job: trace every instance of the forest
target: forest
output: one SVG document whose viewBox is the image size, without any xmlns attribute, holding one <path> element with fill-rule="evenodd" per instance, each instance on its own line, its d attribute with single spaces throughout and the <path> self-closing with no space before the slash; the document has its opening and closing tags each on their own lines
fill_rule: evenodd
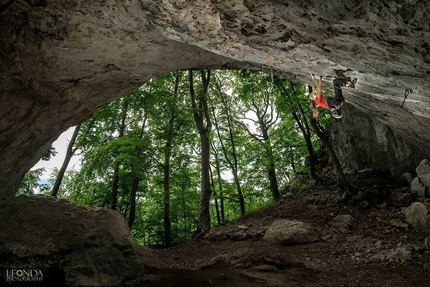
<svg viewBox="0 0 430 287">
<path fill-rule="evenodd" d="M 51 174 L 48 184 L 39 181 L 44 169 L 33 170 L 27 173 L 17 195 L 39 193 L 49 196 L 57 196 L 83 205 L 108 208 L 118 211 L 127 219 L 134 241 L 151 248 L 160 248 L 178 245 L 193 236 L 207 233 L 213 226 L 233 220 L 249 212 L 280 200 L 288 185 L 299 173 L 307 173 L 316 181 L 320 180 L 315 170 L 318 154 L 324 145 L 329 149 L 328 132 L 333 118 L 323 110 L 316 119 L 312 118 L 308 94 L 313 88 L 274 76 L 271 72 L 244 70 L 190 70 L 172 72 L 152 79 L 141 87 L 98 111 L 93 117 L 75 127 L 62 167 Z M 79 170 L 67 169 L 73 155 L 79 155 L 81 159 Z M 47 160 L 56 153 L 52 146 L 42 159 Z M 337 180 L 342 185 L 342 177 Z"/>
</svg>

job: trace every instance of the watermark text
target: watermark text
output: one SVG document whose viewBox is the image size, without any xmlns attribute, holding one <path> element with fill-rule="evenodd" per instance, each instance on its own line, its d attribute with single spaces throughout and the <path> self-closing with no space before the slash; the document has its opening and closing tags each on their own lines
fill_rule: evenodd
<svg viewBox="0 0 430 287">
<path fill-rule="evenodd" d="M 43 281 L 43 274 L 41 270 L 39 269 L 9 269 L 11 270 L 6 270 L 6 281 L 11 282 L 19 281 L 22 282 L 34 282 Z"/>
</svg>

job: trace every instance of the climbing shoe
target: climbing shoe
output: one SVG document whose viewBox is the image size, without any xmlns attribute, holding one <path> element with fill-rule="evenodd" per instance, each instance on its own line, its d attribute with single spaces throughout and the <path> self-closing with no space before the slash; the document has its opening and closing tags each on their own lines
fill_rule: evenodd
<svg viewBox="0 0 430 287">
<path fill-rule="evenodd" d="M 357 78 L 351 78 L 353 79 L 349 78 L 351 79 L 349 80 L 345 83 L 345 87 L 350 88 L 356 89 L 355 88 L 355 86 L 357 82 Z"/>
</svg>

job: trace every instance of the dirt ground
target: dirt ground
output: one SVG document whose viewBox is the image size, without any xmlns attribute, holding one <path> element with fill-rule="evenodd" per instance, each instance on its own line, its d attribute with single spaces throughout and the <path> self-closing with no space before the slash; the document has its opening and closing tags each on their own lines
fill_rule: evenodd
<svg viewBox="0 0 430 287">
<path fill-rule="evenodd" d="M 381 176 L 368 173 L 348 177 L 355 194 L 351 200 L 342 204 L 337 202 L 338 195 L 334 190 L 334 178 L 329 176 L 322 184 L 307 189 L 278 203 L 250 213 L 236 221 L 215 227 L 207 237 L 202 239 L 193 239 L 179 246 L 161 250 L 154 250 L 156 257 L 167 264 L 172 269 L 160 270 L 149 270 L 138 279 L 130 282 L 130 286 L 279 286 L 287 287 L 292 286 L 388 286 L 393 287 L 430 286 L 430 259 L 429 250 L 425 248 L 424 241 L 430 234 L 418 233 L 405 223 L 405 218 L 401 211 L 404 200 L 399 202 L 398 198 L 403 194 L 408 194 L 409 190 Z M 312 224 L 319 232 L 318 242 L 306 244 L 284 245 L 263 240 L 263 235 L 273 221 L 282 218 L 301 221 Z M 338 228 L 329 223 L 338 215 L 351 215 L 354 223 L 348 228 Z"/>
</svg>

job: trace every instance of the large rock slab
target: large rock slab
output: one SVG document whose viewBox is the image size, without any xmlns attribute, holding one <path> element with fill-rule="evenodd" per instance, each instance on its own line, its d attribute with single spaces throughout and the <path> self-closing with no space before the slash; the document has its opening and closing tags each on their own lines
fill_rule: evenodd
<svg viewBox="0 0 430 287">
<path fill-rule="evenodd" d="M 5 277 L 8 271 L 14 270 L 40 270 L 43 275 L 42 286 L 120 286 L 126 280 L 141 272 L 144 266 L 162 266 L 153 259 L 149 250 L 134 243 L 130 236 L 129 229 L 126 221 L 118 212 L 102 208 L 89 208 L 58 198 L 33 195 L 14 198 L 0 202 L 0 282 L 7 282 Z M 10 281 L 10 285 L 15 287 L 18 282 Z"/>
<path fill-rule="evenodd" d="M 263 238 L 265 240 L 281 244 L 303 244 L 315 242 L 317 241 L 319 237 L 318 234 L 312 225 L 303 222 L 297 221 L 293 221 L 285 219 L 278 219 L 273 222 L 266 232 Z"/>
<path fill-rule="evenodd" d="M 341 163 L 345 173 L 352 173 L 370 170 L 382 172 L 387 172 L 396 177 L 400 177 L 406 170 L 415 170 L 423 157 L 423 152 L 404 138 L 397 130 L 393 130 L 382 122 L 377 118 L 364 113 L 357 108 L 347 104 L 342 111 L 345 115 L 341 120 L 334 123 L 332 129 L 332 138 L 333 146 Z M 383 109 L 387 113 L 388 106 Z M 349 95 L 346 95 L 347 100 Z"/>
</svg>

